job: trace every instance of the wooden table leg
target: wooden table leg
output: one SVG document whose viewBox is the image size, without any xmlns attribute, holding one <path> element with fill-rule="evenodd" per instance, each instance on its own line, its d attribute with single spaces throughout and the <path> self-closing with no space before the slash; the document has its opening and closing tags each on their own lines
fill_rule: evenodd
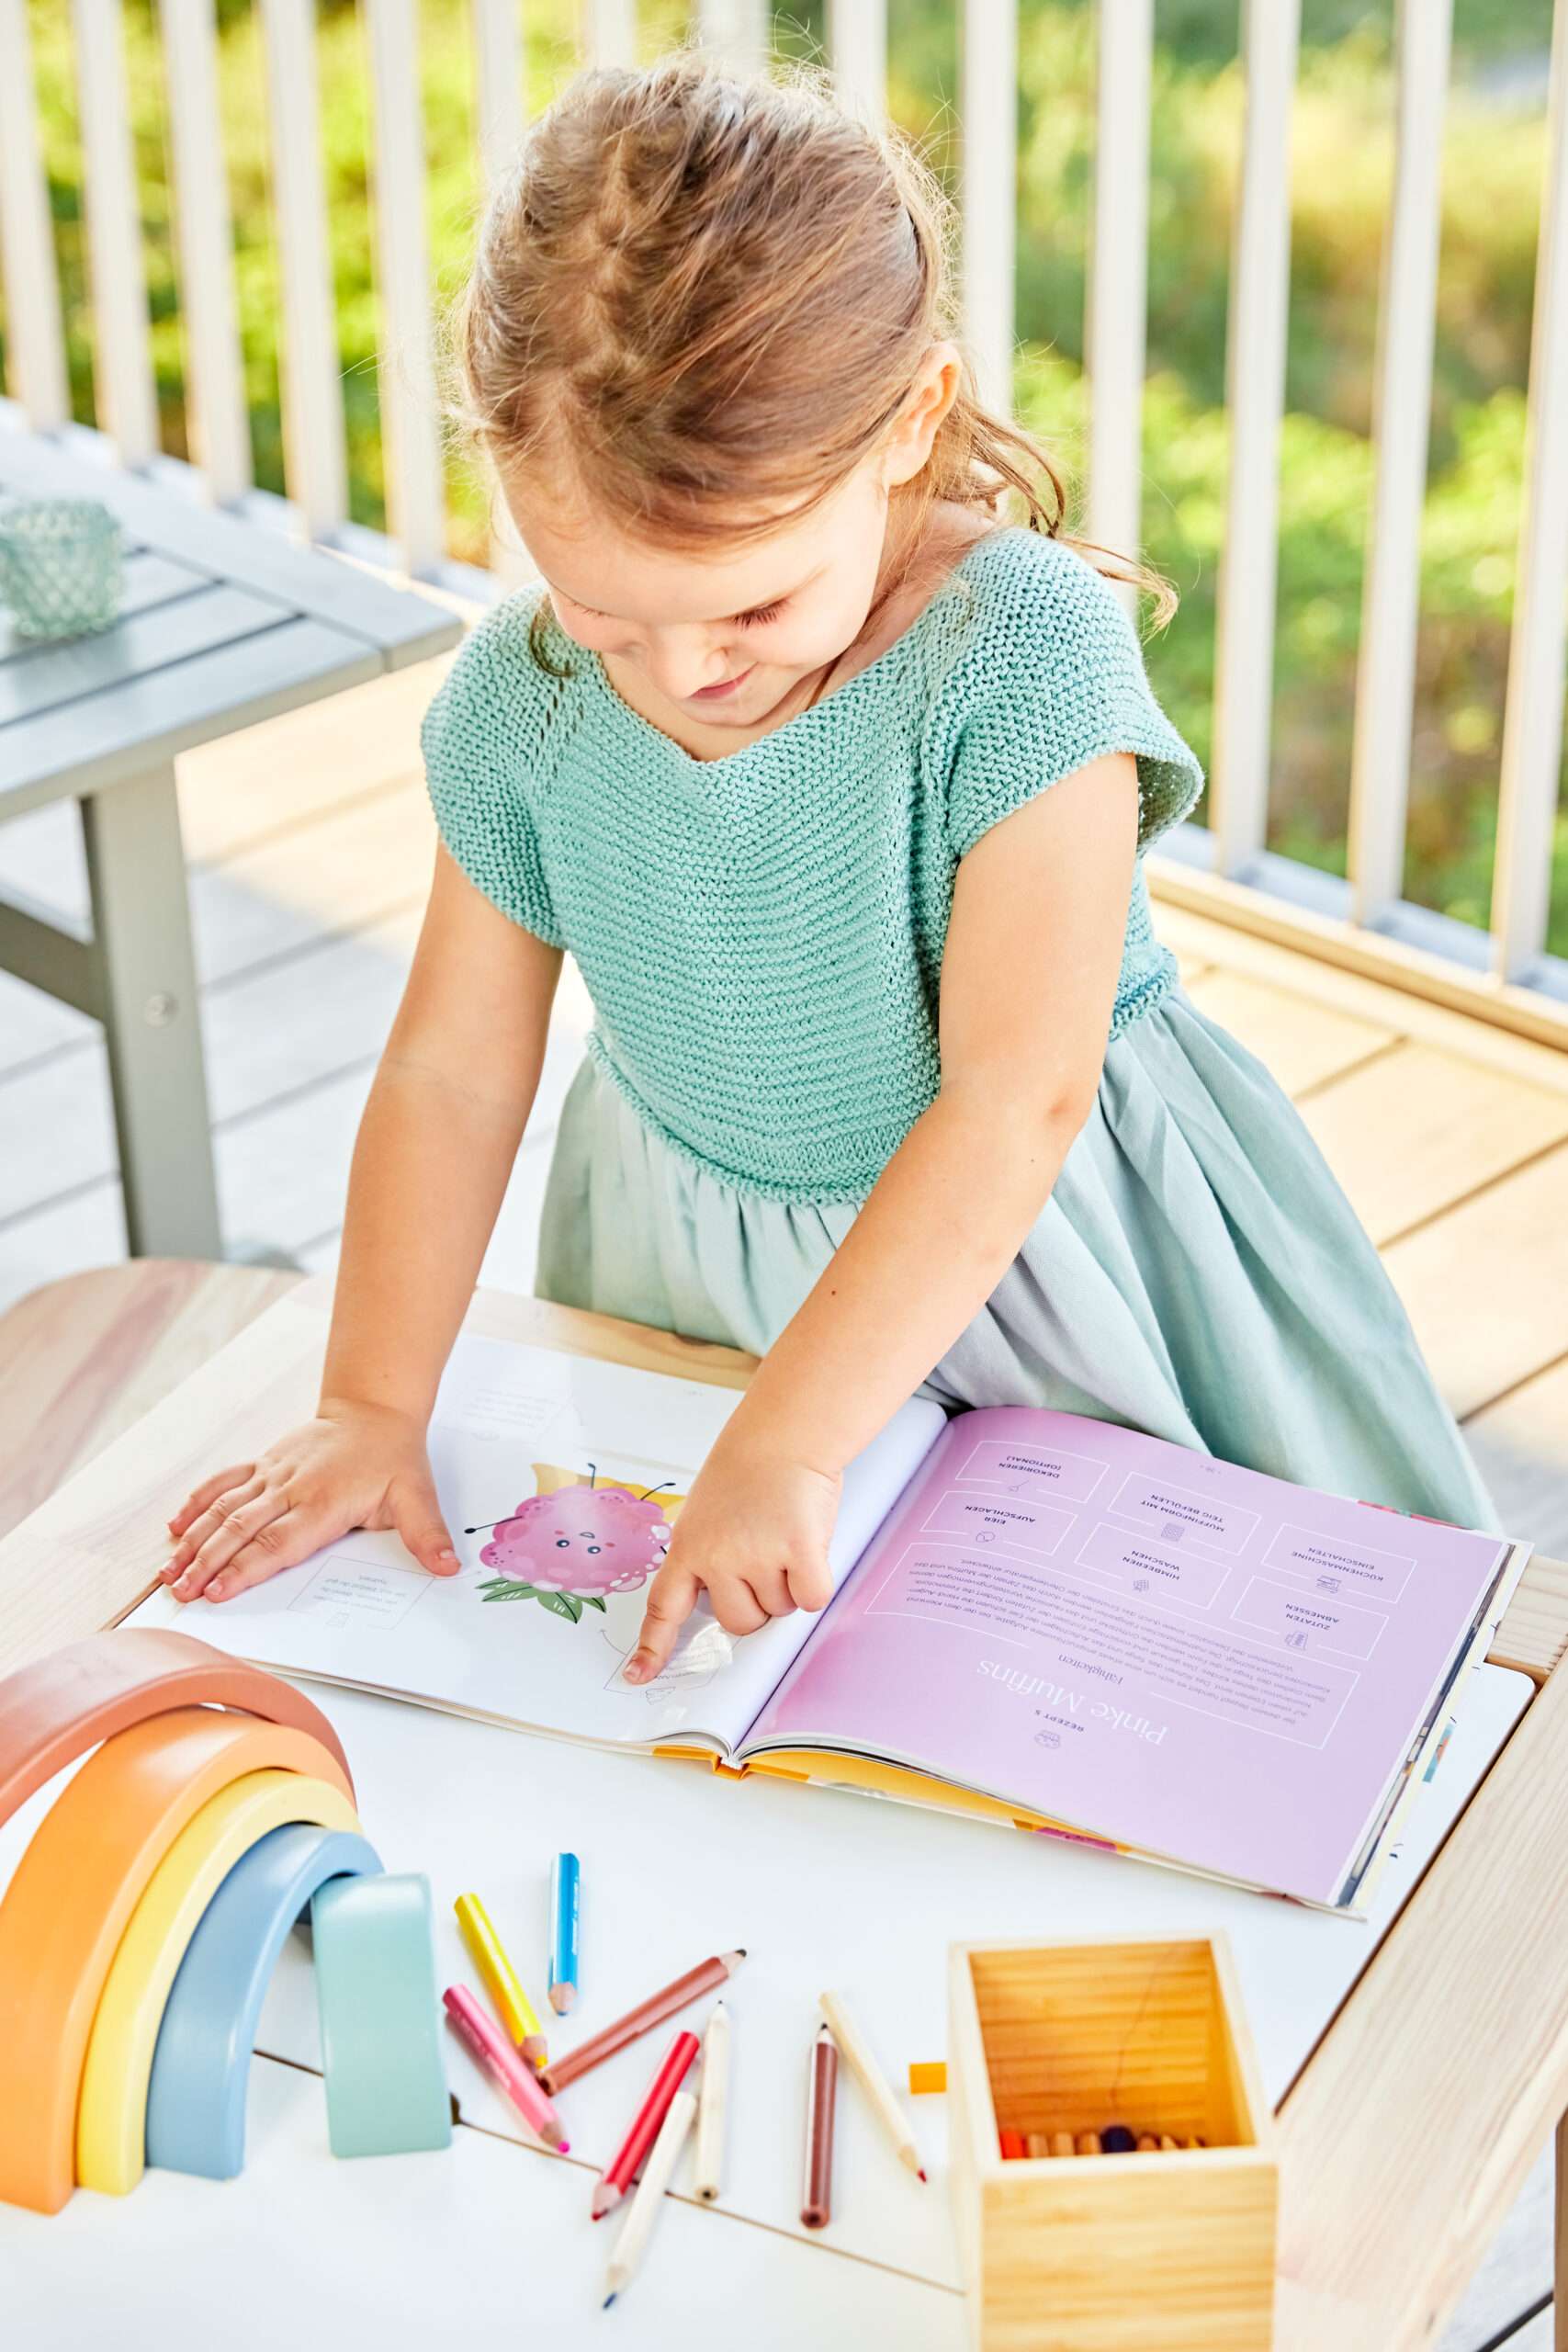
<svg viewBox="0 0 1568 2352">
<path fill-rule="evenodd" d="M 83 801 L 83 823 L 93 907 L 97 1005 L 108 1051 L 129 1243 L 132 1255 L 215 1259 L 221 1251 L 186 873 L 173 764 L 166 763 L 130 782 L 115 786 Z"/>
</svg>

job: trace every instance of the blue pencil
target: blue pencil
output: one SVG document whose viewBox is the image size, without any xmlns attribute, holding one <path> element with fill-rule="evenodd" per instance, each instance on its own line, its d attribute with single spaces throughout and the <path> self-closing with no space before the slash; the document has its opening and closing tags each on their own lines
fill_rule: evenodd
<svg viewBox="0 0 1568 2352">
<path fill-rule="evenodd" d="M 580 1867 L 577 1855 L 564 1851 L 557 1856 L 552 1870 L 551 1894 L 551 1943 L 547 1976 L 547 1997 L 556 2014 L 565 2016 L 574 2006 L 578 1992 Z"/>
</svg>

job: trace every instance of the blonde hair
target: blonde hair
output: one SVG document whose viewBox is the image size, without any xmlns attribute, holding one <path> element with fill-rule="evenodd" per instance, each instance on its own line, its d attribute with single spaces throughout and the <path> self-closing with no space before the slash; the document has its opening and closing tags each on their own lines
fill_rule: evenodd
<svg viewBox="0 0 1568 2352">
<path fill-rule="evenodd" d="M 545 464 L 638 537 L 691 548 L 766 535 L 786 500 L 792 519 L 831 493 L 875 447 L 903 408 L 930 346 L 952 332 L 947 204 L 939 184 L 903 139 L 874 130 L 835 105 L 824 76 L 802 70 L 783 82 L 741 77 L 684 54 L 642 73 L 607 69 L 581 74 L 534 127 L 486 212 L 471 272 L 449 319 L 455 419 L 502 474 Z M 1032 528 L 1075 547 L 1104 572 L 1155 595 L 1156 628 L 1176 610 L 1176 591 L 1158 572 L 1066 532 L 1064 480 L 1037 439 L 981 403 L 968 363 L 920 474 L 893 493 L 893 556 L 875 609 L 921 560 L 931 513 L 945 501 L 993 516 L 1010 497 Z"/>
</svg>

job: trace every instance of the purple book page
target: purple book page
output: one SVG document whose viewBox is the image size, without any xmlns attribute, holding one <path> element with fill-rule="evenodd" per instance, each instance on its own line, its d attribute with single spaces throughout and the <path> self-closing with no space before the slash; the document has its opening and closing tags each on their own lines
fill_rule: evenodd
<svg viewBox="0 0 1568 2352">
<path fill-rule="evenodd" d="M 823 1741 L 902 1760 L 1125 1844 L 1319 1902 L 1332 1902 L 1382 1795 L 1507 1550 L 1503 1540 L 1309 1490 L 1119 1427 L 1044 1410 L 1008 1408 L 969 1411 L 955 1418 L 756 1722 L 744 1747 Z"/>
</svg>

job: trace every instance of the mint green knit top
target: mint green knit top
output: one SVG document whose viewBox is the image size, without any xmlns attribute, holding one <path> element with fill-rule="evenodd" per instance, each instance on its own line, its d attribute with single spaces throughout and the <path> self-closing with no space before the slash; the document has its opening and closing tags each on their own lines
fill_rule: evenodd
<svg viewBox="0 0 1568 2352">
<path fill-rule="evenodd" d="M 940 1085 L 937 993 L 958 863 L 990 827 L 1062 777 L 1111 751 L 1135 754 L 1140 795 L 1139 854 L 1130 896 L 1112 1035 L 1158 1001 L 1175 981 L 1174 958 L 1154 938 L 1141 853 L 1196 801 L 1202 770 L 1152 695 L 1135 629 L 1110 583 L 1072 548 L 1020 526 L 1004 526 L 975 542 L 907 630 L 866 667 L 783 726 L 720 759 L 697 760 L 619 697 L 600 662 L 547 620 L 543 650 L 568 676 L 551 676 L 529 646 L 537 592 L 521 591 L 489 611 L 462 645 L 421 729 L 430 792 L 441 835 L 461 868 L 506 916 L 575 956 L 596 1012 L 586 1048 L 643 1120 L 671 1146 L 735 1185 L 794 1204 L 861 1201 Z"/>
</svg>

